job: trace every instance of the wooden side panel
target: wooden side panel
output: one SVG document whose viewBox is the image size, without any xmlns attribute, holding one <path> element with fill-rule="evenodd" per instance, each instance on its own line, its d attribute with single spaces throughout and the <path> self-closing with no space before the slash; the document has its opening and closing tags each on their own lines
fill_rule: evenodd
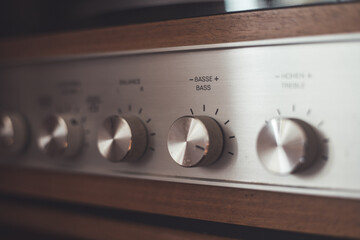
<svg viewBox="0 0 360 240">
<path fill-rule="evenodd" d="M 64 33 L 19 39 L 9 39 L 0 41 L 0 61 L 12 59 L 36 58 L 41 57 L 74 55 L 129 50 L 193 45 L 242 41 L 277 38 L 351 32 L 360 31 L 360 3 L 346 3 L 344 4 L 326 5 L 250 12 L 221 15 L 141 24 Z"/>
</svg>

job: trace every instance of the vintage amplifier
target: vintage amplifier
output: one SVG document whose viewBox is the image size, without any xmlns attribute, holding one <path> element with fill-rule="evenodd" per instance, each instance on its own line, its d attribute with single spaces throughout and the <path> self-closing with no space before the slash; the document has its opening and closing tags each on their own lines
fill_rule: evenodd
<svg viewBox="0 0 360 240">
<path fill-rule="evenodd" d="M 0 149 L 1 155 L 0 164 L 0 220 L 3 225 L 42 233 L 87 239 L 162 238 L 227 239 L 237 238 L 252 239 L 267 236 L 279 238 L 320 238 L 333 237 L 360 238 L 360 153 L 358 136 L 360 132 L 360 85 L 360 4 L 355 2 L 250 11 L 101 28 L 2 40 L 0 44 Z"/>
</svg>

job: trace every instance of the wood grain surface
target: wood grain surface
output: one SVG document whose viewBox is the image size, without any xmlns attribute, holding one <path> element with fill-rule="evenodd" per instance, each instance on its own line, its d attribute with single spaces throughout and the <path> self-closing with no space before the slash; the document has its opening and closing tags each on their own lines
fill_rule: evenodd
<svg viewBox="0 0 360 240">
<path fill-rule="evenodd" d="M 242 41 L 277 38 L 351 32 L 360 31 L 360 3 L 345 3 L 341 4 L 326 5 L 258 11 L 203 17 L 158 22 L 80 31 L 54 34 L 25 38 L 5 39 L 0 41 L 0 62 L 12 59 L 19 59 L 75 55 L 118 51 L 193 45 Z"/>
<path fill-rule="evenodd" d="M 63 173 L 28 169 L 5 167 L 1 166 L 0 171 L 0 191 L 10 193 L 69 202 L 175 216 L 248 226 L 341 237 L 360 238 L 360 201 L 269 192 L 164 182 L 105 177 L 92 175 Z M 337 33 L 360 32 L 360 3 L 344 3 L 346 4 L 325 5 L 239 13 L 132 25 L 21 38 L 0 40 L 0 61 L 17 60 L 46 57 L 54 57 L 118 51 L 218 43 Z M 116 226 L 99 223 L 105 230 Z M 0 207 L 4 210 L 13 207 L 9 204 Z M 11 214 L 7 211 L 7 218 L 12 219 Z M 33 210 L 23 209 L 24 212 Z M 61 219 L 67 219 L 66 215 Z"/>
<path fill-rule="evenodd" d="M 67 237 L 75 238 L 100 240 L 139 239 L 170 240 L 189 239 L 198 240 L 202 239 L 215 240 L 229 240 L 234 238 L 222 237 L 170 228 L 121 220 L 114 218 L 105 218 L 90 214 L 80 214 L 73 211 L 65 211 L 55 208 L 50 208 L 28 204 L 22 204 L 6 201 L 0 199 L 0 220 L 11 226 L 22 227 L 26 229 L 30 229 L 45 233 L 63 236 L 63 240 Z"/>
<path fill-rule="evenodd" d="M 257 227 L 343 237 L 360 238 L 360 201 L 345 199 L 339 199 L 300 195 L 219 187 L 164 182 L 99 176 L 83 174 L 76 174 L 6 167 L 0 167 L 0 191 L 5 192 L 69 202 L 86 204 L 174 216 Z"/>
</svg>

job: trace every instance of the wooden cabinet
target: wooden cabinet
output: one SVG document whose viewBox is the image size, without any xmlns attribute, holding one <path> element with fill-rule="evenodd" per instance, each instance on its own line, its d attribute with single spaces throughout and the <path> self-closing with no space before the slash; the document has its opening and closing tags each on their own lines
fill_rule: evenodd
<svg viewBox="0 0 360 240">
<path fill-rule="evenodd" d="M 253 239 L 259 231 L 277 238 L 322 238 L 320 237 L 300 234 L 312 234 L 337 237 L 360 238 L 360 200 L 355 200 L 320 197 L 219 187 L 119 178 L 0 166 L 0 221 L 3 225 L 77 238 L 100 239 L 187 239 L 225 239 L 236 238 Z M 237 13 L 106 28 L 13 39 L 0 40 L 0 61 L 19 60 L 47 57 L 60 57 L 83 54 L 91 54 L 118 51 L 243 41 L 300 36 L 356 32 L 360 32 L 360 3 L 345 3 L 293 8 Z M 210 234 L 202 234 L 203 228 L 196 229 L 192 225 L 205 224 Z M 169 227 L 166 222 L 182 223 Z M 230 235 L 225 231 L 231 231 L 238 234 Z M 141 221 L 145 214 L 148 221 Z M 216 228 L 225 230 L 216 232 Z M 138 218 L 128 217 L 133 214 Z M 276 232 L 289 231 L 294 233 Z M 126 212 L 126 217 L 121 217 Z"/>
</svg>

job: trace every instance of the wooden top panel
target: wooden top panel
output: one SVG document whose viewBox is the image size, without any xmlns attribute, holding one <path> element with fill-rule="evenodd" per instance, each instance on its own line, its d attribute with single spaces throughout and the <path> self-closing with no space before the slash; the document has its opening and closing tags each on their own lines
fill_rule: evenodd
<svg viewBox="0 0 360 240">
<path fill-rule="evenodd" d="M 175 20 L 98 29 L 64 33 L 16 39 L 7 39 L 0 41 L 0 61 L 15 59 L 19 59 L 61 56 L 118 51 L 193 45 L 231 42 L 289 37 L 360 31 L 360 3 L 345 3 L 343 4 L 325 5 L 249 12 Z"/>
</svg>

